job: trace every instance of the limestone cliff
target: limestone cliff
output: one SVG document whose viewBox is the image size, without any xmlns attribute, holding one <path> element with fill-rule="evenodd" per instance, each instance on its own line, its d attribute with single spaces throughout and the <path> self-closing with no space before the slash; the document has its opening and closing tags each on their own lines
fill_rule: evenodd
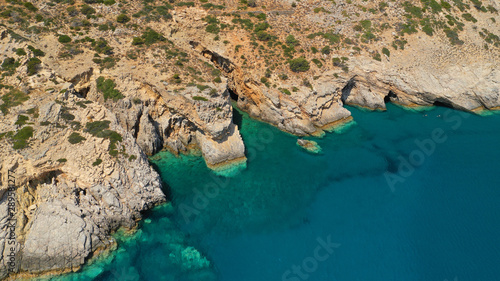
<svg viewBox="0 0 500 281">
<path fill-rule="evenodd" d="M 109 246 L 111 233 L 121 226 L 132 227 L 143 211 L 166 200 L 158 174 L 148 165 L 147 157 L 165 148 L 176 154 L 199 148 L 209 168 L 215 169 L 234 162 L 245 163 L 245 148 L 238 126 L 234 124 L 231 100 L 253 117 L 296 135 L 320 135 L 339 124 L 353 120 L 344 104 L 385 111 L 387 101 L 410 107 L 438 105 L 479 113 L 500 108 L 499 33 L 499 2 L 492 0 L 446 0 L 372 1 L 350 0 L 322 1 L 217 0 L 188 2 L 178 0 L 162 1 L 114 0 L 0 1 L 0 187 L 0 220 L 4 226 L 10 217 L 8 183 L 10 170 L 16 179 L 16 252 L 20 272 L 34 273 L 76 269 L 98 250 Z M 0 232 L 0 278 L 8 275 L 9 229 L 4 227 Z"/>
</svg>

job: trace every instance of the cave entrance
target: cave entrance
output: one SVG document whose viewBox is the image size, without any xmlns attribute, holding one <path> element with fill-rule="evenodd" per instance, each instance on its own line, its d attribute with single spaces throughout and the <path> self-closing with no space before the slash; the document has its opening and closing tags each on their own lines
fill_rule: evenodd
<svg viewBox="0 0 500 281">
<path fill-rule="evenodd" d="M 87 98 L 87 95 L 90 90 L 90 87 L 84 87 L 75 92 L 77 93 L 76 94 L 80 97 L 81 97 L 85 99 Z"/>
<path fill-rule="evenodd" d="M 227 89 L 230 95 L 231 100 L 232 100 L 236 102 L 237 102 L 239 98 L 237 94 L 235 92 L 228 88 L 229 89 Z"/>
<path fill-rule="evenodd" d="M 388 103 L 391 102 L 391 98 L 397 98 L 397 96 L 393 91 L 389 91 L 389 92 L 384 98 L 384 103 Z"/>
<path fill-rule="evenodd" d="M 432 103 L 434 104 L 432 105 L 446 108 L 450 108 L 453 109 L 453 106 L 449 103 L 445 101 L 443 101 L 437 100 Z"/>
</svg>

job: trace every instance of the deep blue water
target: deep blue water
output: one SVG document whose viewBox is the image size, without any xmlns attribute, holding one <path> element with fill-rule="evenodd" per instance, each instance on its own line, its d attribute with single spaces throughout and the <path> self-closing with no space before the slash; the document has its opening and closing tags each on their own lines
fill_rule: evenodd
<svg viewBox="0 0 500 281">
<path fill-rule="evenodd" d="M 217 176 L 207 168 L 202 158 L 195 155 L 176 157 L 166 151 L 151 159 L 168 187 L 173 203 L 153 210 L 132 239 L 118 236 L 119 248 L 113 256 L 86 267 L 81 273 L 65 276 L 61 280 L 204 280 L 237 281 L 306 280 L 316 281 L 393 280 L 500 280 L 500 115 L 478 116 L 443 108 L 433 108 L 423 112 L 409 111 L 389 104 L 387 112 L 368 112 L 349 107 L 356 123 L 349 127 L 316 140 L 322 148 L 322 154 L 310 154 L 296 145 L 296 138 L 266 124 L 238 115 L 235 120 L 239 124 L 247 149 L 248 167 L 232 178 Z"/>
</svg>

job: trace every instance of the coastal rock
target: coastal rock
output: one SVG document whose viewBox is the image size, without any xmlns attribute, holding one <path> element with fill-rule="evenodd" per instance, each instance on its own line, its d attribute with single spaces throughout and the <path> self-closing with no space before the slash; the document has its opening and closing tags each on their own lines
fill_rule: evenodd
<svg viewBox="0 0 500 281">
<path fill-rule="evenodd" d="M 120 227 L 134 227 L 142 212 L 165 201 L 159 176 L 149 165 L 147 158 L 133 137 L 119 125 L 113 113 L 97 103 L 87 103 L 84 109 L 76 104 L 82 100 L 71 93 L 65 101 L 51 102 L 56 97 L 47 95 L 31 104 L 42 109 L 38 118 L 32 119 L 36 137 L 29 139 L 28 147 L 19 151 L 14 150 L 11 144 L 4 142 L 0 143 L 1 152 L 0 156 L 1 178 L 6 179 L 8 174 L 15 178 L 17 205 L 18 209 L 15 215 L 16 227 L 15 251 L 19 271 L 34 274 L 52 271 L 77 270 L 96 250 L 108 248 L 113 242 L 110 234 Z M 83 128 L 88 123 L 98 121 L 109 121 L 109 128 L 121 136 L 121 140 L 115 145 L 124 154 L 110 155 L 109 139 L 97 137 L 81 129 L 69 127 L 68 117 L 63 118 L 63 111 L 60 103 L 65 104 L 66 114 L 72 122 L 78 122 Z M 5 238 L 10 234 L 8 229 L 2 228 L 0 232 L 1 257 L 0 264 L 0 273 L 6 274 L 8 266 L 6 262 L 10 249 Z M 1 180 L 0 220 L 5 221 L 8 216 L 7 205 L 7 181 Z M 76 143 L 69 142 L 68 138 L 75 129 L 84 139 Z M 42 126 L 38 125 L 43 120 L 59 122 L 59 126 L 50 125 Z M 7 125 L 13 127 L 0 127 L 4 130 L 16 130 L 12 125 Z"/>
<path fill-rule="evenodd" d="M 317 154 L 321 152 L 321 147 L 314 141 L 302 139 L 298 139 L 297 141 L 297 145 L 301 147 L 307 151 L 314 154 Z"/>
<path fill-rule="evenodd" d="M 137 139 L 138 144 L 147 155 L 152 155 L 157 152 L 161 149 L 162 142 L 160 137 L 155 126 L 153 125 L 148 112 L 144 112 L 141 117 L 138 128 Z"/>
<path fill-rule="evenodd" d="M 237 126 L 233 124 L 229 127 L 228 134 L 218 139 L 214 139 L 200 131 L 197 132 L 196 137 L 201 149 L 204 158 L 208 167 L 216 168 L 217 166 L 228 165 L 234 162 L 241 163 L 246 161 L 245 153 L 245 147 Z"/>
</svg>

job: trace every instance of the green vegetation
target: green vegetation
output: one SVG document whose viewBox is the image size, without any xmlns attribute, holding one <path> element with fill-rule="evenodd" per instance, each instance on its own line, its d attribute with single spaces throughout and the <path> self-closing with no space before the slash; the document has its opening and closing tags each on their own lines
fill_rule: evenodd
<svg viewBox="0 0 500 281">
<path fill-rule="evenodd" d="M 117 21 L 118 23 L 122 23 L 122 24 L 126 23 L 130 21 L 130 17 L 125 14 L 121 14 L 117 16 Z"/>
<path fill-rule="evenodd" d="M 97 166 L 101 164 L 102 163 L 102 159 L 99 158 L 95 160 L 96 161 L 92 163 L 92 166 Z"/>
<path fill-rule="evenodd" d="M 192 99 L 196 101 L 208 101 L 208 99 L 204 97 L 198 96 L 193 96 Z"/>
<path fill-rule="evenodd" d="M 455 30 L 452 30 L 448 28 L 445 28 L 444 31 L 446 35 L 449 39 L 451 44 L 454 45 L 463 45 L 464 43 L 463 41 L 459 39 L 458 34 Z"/>
<path fill-rule="evenodd" d="M 84 5 L 80 8 L 80 12 L 85 15 L 88 17 L 86 18 L 90 18 L 90 16 L 96 13 L 96 10 L 90 6 L 86 4 Z"/>
<path fill-rule="evenodd" d="M 310 68 L 309 62 L 304 58 L 302 57 L 294 59 L 293 59 L 289 61 L 290 69 L 294 72 L 304 72 L 309 70 Z"/>
<path fill-rule="evenodd" d="M 384 47 L 382 50 L 382 53 L 386 55 L 388 57 L 390 57 L 390 53 L 389 49 L 388 49 Z"/>
<path fill-rule="evenodd" d="M 72 39 L 67 35 L 60 35 L 58 39 L 59 42 L 65 44 L 63 43 L 68 43 L 72 41 Z"/>
<path fill-rule="evenodd" d="M 77 132 L 73 132 L 68 138 L 68 141 L 72 144 L 76 144 L 81 142 L 82 141 L 86 140 L 86 138 L 85 138 L 78 133 Z"/>
<path fill-rule="evenodd" d="M 130 162 L 138 158 L 134 155 L 130 155 L 128 159 Z"/>
<path fill-rule="evenodd" d="M 195 6 L 194 2 L 178 2 L 176 5 L 178 6 L 193 7 Z"/>
<path fill-rule="evenodd" d="M 465 13 L 463 14 L 462 15 L 462 16 L 465 20 L 475 23 L 477 22 L 477 18 L 476 20 L 470 13 Z"/>
<path fill-rule="evenodd" d="M 67 162 L 67 159 L 65 158 L 61 158 L 57 160 L 57 162 L 62 163 L 63 163 Z"/>
<path fill-rule="evenodd" d="M 106 101 L 107 99 L 111 99 L 116 102 L 118 100 L 124 98 L 120 91 L 116 90 L 115 87 L 116 85 L 113 80 L 109 79 L 105 79 L 105 78 L 101 76 L 96 80 L 97 86 L 97 90 L 101 93 L 102 93 L 105 100 Z"/>
<path fill-rule="evenodd" d="M 26 53 L 24 49 L 22 48 L 18 48 L 16 51 L 16 55 L 21 56 L 27 55 L 26 54 Z"/>
<path fill-rule="evenodd" d="M 114 156 L 118 156 L 118 151 L 116 146 L 117 142 L 122 141 L 122 136 L 116 132 L 109 129 L 110 121 L 106 120 L 102 121 L 98 121 L 92 122 L 87 123 L 85 131 L 93 135 L 93 136 L 111 140 L 108 149 L 110 155 Z"/>
<path fill-rule="evenodd" d="M 311 62 L 315 63 L 318 68 L 321 68 L 323 65 L 321 61 L 315 58 L 311 60 L 313 61 Z"/>
<path fill-rule="evenodd" d="M 30 120 L 28 119 L 30 118 L 24 115 L 19 115 L 17 121 L 15 123 L 16 125 L 20 125 L 22 126 L 26 124 L 26 121 Z"/>
<path fill-rule="evenodd" d="M 299 45 L 299 41 L 292 35 L 291 34 L 286 37 L 286 44 L 290 46 L 295 46 Z"/>
<path fill-rule="evenodd" d="M 44 57 L 45 55 L 45 53 L 39 49 L 37 49 L 30 45 L 28 45 L 28 49 L 33 52 L 34 56 L 39 57 Z"/>
<path fill-rule="evenodd" d="M 3 76 L 9 76 L 13 75 L 18 66 L 20 66 L 20 62 L 13 58 L 8 57 L 6 58 L 5 58 L 1 66 L 1 69 L 6 72 L 1 75 Z"/>
<path fill-rule="evenodd" d="M 107 44 L 109 42 L 102 38 L 98 40 L 91 43 L 91 46 L 95 49 L 93 50 L 97 52 L 100 54 L 110 55 L 113 54 L 113 48 Z"/>
<path fill-rule="evenodd" d="M 24 7 L 25 7 L 30 11 L 35 12 L 39 10 L 31 3 L 29 2 L 25 2 L 23 3 Z"/>
<path fill-rule="evenodd" d="M 9 111 L 9 108 L 17 106 L 21 104 L 25 101 L 29 99 L 29 96 L 28 96 L 22 92 L 16 89 L 11 89 L 8 93 L 4 94 L 1 98 L 3 102 L 0 106 L 0 109 L 5 116 Z"/>
<path fill-rule="evenodd" d="M 287 95 L 291 95 L 291 93 L 288 89 L 282 88 L 278 89 L 283 93 Z"/>
<path fill-rule="evenodd" d="M 162 36 L 162 35 L 150 28 L 147 28 L 146 30 L 141 37 L 134 37 L 133 40 L 132 45 L 140 45 L 145 44 L 148 46 L 161 41 L 166 41 L 166 38 Z"/>
<path fill-rule="evenodd" d="M 26 147 L 28 143 L 27 144 L 27 140 L 33 136 L 34 129 L 29 126 L 25 126 L 27 127 L 24 127 L 15 134 L 12 138 L 13 142 L 14 140 L 13 147 L 15 149 L 22 149 Z"/>
</svg>

